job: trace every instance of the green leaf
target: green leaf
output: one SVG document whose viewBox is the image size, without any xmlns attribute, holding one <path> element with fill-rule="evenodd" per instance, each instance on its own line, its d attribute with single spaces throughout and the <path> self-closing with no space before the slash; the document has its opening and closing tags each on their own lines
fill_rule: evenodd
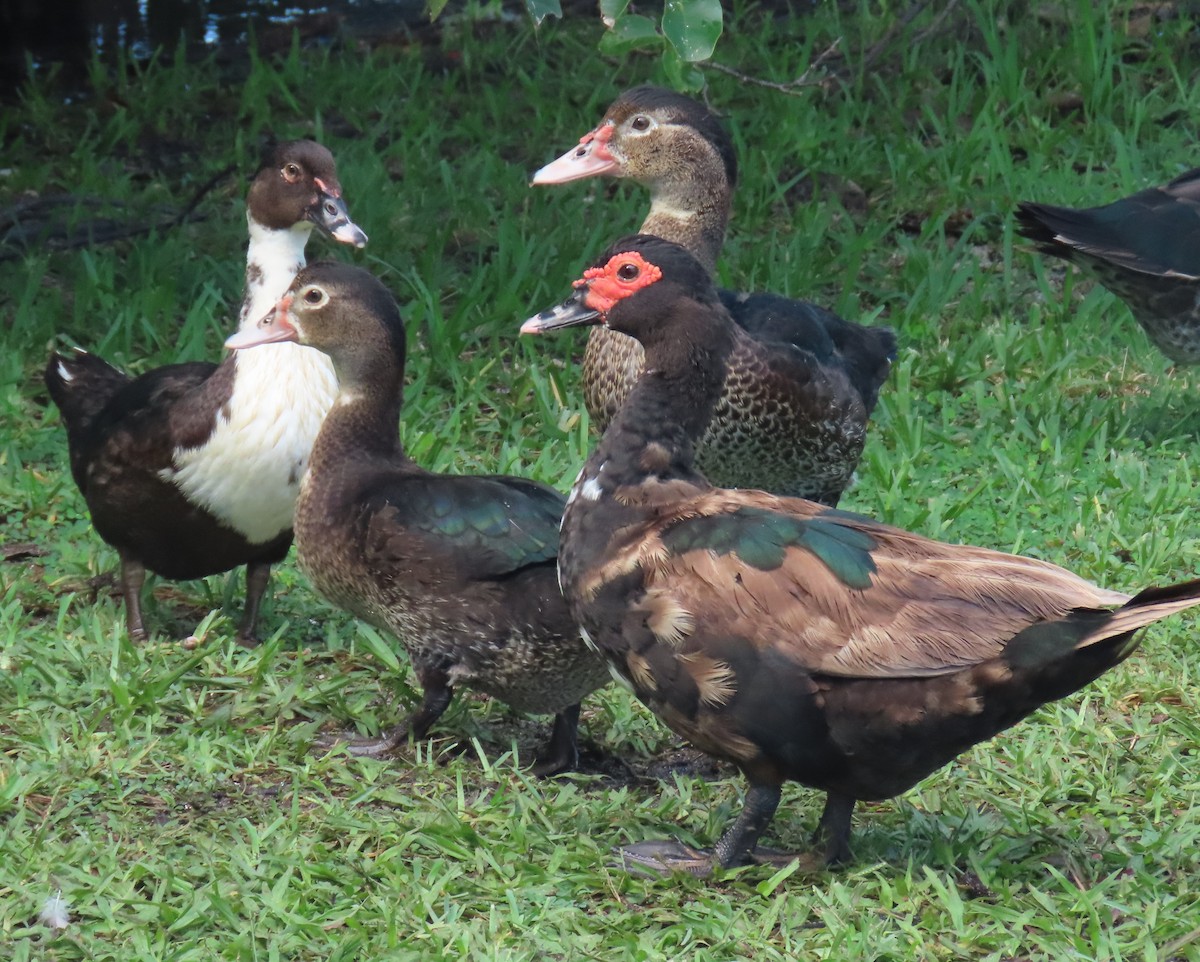
<svg viewBox="0 0 1200 962">
<path fill-rule="evenodd" d="M 800 863 L 799 859 L 795 859 L 773 874 L 770 878 L 759 883 L 756 887 L 757 892 L 764 897 L 768 897 L 773 894 L 780 885 L 789 878 L 799 869 Z"/>
<path fill-rule="evenodd" d="M 663 50 L 663 66 L 671 86 L 678 90 L 697 91 L 701 90 L 705 84 L 704 74 L 695 66 L 683 60 L 672 46 L 668 44 Z"/>
<path fill-rule="evenodd" d="M 534 22 L 535 26 L 540 24 L 549 14 L 561 18 L 562 13 L 560 0 L 525 0 L 526 8 Z"/>
<path fill-rule="evenodd" d="M 357 625 L 359 638 L 362 643 L 362 647 L 393 672 L 399 673 L 402 669 L 400 662 L 392 646 L 372 627 L 360 621 Z"/>
<path fill-rule="evenodd" d="M 628 14 L 618 18 L 612 28 L 600 39 L 599 48 L 602 53 L 608 55 L 622 55 L 636 49 L 646 49 L 662 44 L 662 39 L 653 20 L 644 16 L 633 14 Z"/>
<path fill-rule="evenodd" d="M 666 0 L 662 20 L 662 32 L 670 44 L 684 61 L 694 62 L 708 59 L 712 54 L 723 27 L 723 16 L 720 0 Z"/>
<path fill-rule="evenodd" d="M 630 0 L 601 0 L 599 5 L 601 18 L 606 27 L 611 29 L 619 18 L 623 15 L 629 4 Z"/>
<path fill-rule="evenodd" d="M 449 0 L 428 0 L 427 9 L 428 14 L 431 21 L 436 20 L 443 11 Z"/>
</svg>

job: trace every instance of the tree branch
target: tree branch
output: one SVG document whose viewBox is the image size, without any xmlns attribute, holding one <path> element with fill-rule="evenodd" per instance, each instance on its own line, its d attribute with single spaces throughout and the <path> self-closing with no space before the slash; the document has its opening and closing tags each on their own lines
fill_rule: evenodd
<svg viewBox="0 0 1200 962">
<path fill-rule="evenodd" d="M 746 74 L 724 64 L 714 61 L 705 61 L 698 64 L 700 67 L 713 69 L 733 77 L 742 83 L 764 87 L 794 96 L 800 96 L 802 88 L 815 87 L 829 87 L 835 80 L 829 76 L 813 77 L 814 73 L 836 54 L 843 38 L 838 37 L 810 63 L 801 75 L 788 82 L 774 82 Z"/>
</svg>

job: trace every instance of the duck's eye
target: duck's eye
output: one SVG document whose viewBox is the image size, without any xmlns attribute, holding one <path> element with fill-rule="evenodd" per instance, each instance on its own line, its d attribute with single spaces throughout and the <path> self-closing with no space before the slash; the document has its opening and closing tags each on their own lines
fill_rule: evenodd
<svg viewBox="0 0 1200 962">
<path fill-rule="evenodd" d="M 327 298 L 326 292 L 317 287 L 309 287 L 304 292 L 302 296 L 305 303 L 312 306 L 320 306 Z"/>
<path fill-rule="evenodd" d="M 294 163 L 288 163 L 281 170 L 282 175 L 288 183 L 294 183 L 299 180 L 301 173 L 300 167 Z"/>
<path fill-rule="evenodd" d="M 638 115 L 632 120 L 631 125 L 634 130 L 641 131 L 647 130 L 650 126 L 650 122 L 649 118 L 643 115 Z"/>
<path fill-rule="evenodd" d="M 617 275 L 620 280 L 628 282 L 636 279 L 639 275 L 640 271 L 637 265 L 632 263 L 627 262 L 619 266 L 617 270 Z"/>
</svg>

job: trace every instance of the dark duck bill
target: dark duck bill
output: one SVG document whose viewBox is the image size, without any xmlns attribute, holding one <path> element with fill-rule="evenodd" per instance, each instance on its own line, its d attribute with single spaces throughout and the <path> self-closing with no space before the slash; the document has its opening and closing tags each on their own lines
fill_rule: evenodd
<svg viewBox="0 0 1200 962">
<path fill-rule="evenodd" d="M 338 187 L 327 184 L 319 178 L 313 178 L 319 191 L 319 203 L 310 211 L 310 219 L 336 241 L 348 244 L 361 249 L 367 244 L 368 235 L 351 220 L 347 206 Z"/>
</svg>

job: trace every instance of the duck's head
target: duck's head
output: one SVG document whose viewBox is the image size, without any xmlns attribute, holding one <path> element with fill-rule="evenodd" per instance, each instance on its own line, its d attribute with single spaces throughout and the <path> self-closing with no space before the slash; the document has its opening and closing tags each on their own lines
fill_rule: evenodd
<svg viewBox="0 0 1200 962">
<path fill-rule="evenodd" d="M 697 259 L 680 245 L 649 235 L 639 234 L 617 241 L 574 283 L 575 293 L 561 304 L 526 320 L 520 329 L 523 334 L 541 333 L 573 326 L 601 324 L 637 339 L 646 345 L 671 335 L 669 319 L 675 317 L 681 304 L 703 305 L 719 310 L 719 299 L 711 278 Z"/>
<path fill-rule="evenodd" d="M 737 173 L 733 144 L 722 124 L 705 106 L 679 93 L 651 86 L 640 86 L 625 92 L 611 105 L 598 126 L 582 137 L 578 145 L 536 172 L 531 180 L 534 185 L 557 184 L 597 175 L 630 178 L 652 188 L 658 185 L 709 178 L 724 178 L 727 191 L 734 189 Z"/>
<path fill-rule="evenodd" d="M 350 218 L 337 175 L 334 159 L 329 149 L 313 141 L 299 140 L 277 144 L 270 149 L 252 183 L 247 202 L 251 218 L 264 227 L 275 230 L 289 230 L 298 224 L 311 223 L 338 241 L 362 248 L 367 242 L 367 236 Z"/>
<path fill-rule="evenodd" d="M 367 361 L 389 354 L 402 369 L 405 359 L 405 328 L 397 305 L 386 287 L 367 270 L 339 262 L 325 261 L 310 265 L 300 271 L 273 311 L 251 328 L 234 334 L 225 341 L 225 347 L 237 350 L 269 343 L 294 342 L 320 350 L 332 358 L 341 380 L 344 374 L 366 366 Z"/>
</svg>

